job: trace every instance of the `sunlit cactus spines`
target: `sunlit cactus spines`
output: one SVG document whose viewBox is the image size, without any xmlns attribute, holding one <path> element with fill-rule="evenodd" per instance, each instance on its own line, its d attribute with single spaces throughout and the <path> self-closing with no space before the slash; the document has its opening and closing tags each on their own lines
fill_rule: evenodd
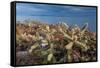
<svg viewBox="0 0 100 68">
<path fill-rule="evenodd" d="M 94 32 L 89 31 L 89 24 L 87 23 L 83 24 L 82 28 L 81 26 L 80 28 L 77 24 L 73 25 L 73 28 L 70 28 L 68 24 L 66 22 L 62 22 L 57 24 L 47 24 L 39 22 L 37 23 L 34 21 L 33 20 L 31 24 L 31 22 L 27 23 L 17 23 L 16 28 L 16 57 L 17 55 L 16 60 L 17 64 L 27 64 L 25 63 L 32 64 L 40 64 L 57 63 L 67 63 L 69 62 L 92 61 L 96 60 L 96 33 Z"/>
</svg>

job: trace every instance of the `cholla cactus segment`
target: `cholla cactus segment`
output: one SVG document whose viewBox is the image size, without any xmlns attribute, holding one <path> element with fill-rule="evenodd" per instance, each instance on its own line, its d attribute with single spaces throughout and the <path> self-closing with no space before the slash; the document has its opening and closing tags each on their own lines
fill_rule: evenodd
<svg viewBox="0 0 100 68">
<path fill-rule="evenodd" d="M 33 53 L 31 52 L 39 46 L 39 44 L 38 43 L 34 43 L 36 44 L 32 45 L 28 52 L 31 53 Z"/>
<path fill-rule="evenodd" d="M 51 61 L 51 60 L 53 56 L 52 52 L 50 55 L 49 53 L 47 60 L 50 61 Z"/>
<path fill-rule="evenodd" d="M 72 49 L 72 47 L 74 43 L 72 42 L 71 42 L 64 47 L 68 50 Z"/>
</svg>

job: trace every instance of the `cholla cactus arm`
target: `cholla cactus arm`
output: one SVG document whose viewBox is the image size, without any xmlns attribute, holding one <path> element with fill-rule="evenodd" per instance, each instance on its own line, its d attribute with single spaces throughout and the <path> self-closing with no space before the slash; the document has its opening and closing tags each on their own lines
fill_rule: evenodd
<svg viewBox="0 0 100 68">
<path fill-rule="evenodd" d="M 72 48 L 74 43 L 75 42 L 70 42 L 70 43 L 65 46 L 65 47 L 67 51 L 67 58 L 68 62 L 71 62 L 72 57 L 71 59 Z"/>
<path fill-rule="evenodd" d="M 51 42 L 49 51 L 50 53 L 47 58 L 48 61 L 52 61 L 50 60 L 54 57 L 53 54 L 53 50 L 54 52 L 53 47 L 54 46 Z"/>
<path fill-rule="evenodd" d="M 59 31 L 62 32 L 67 39 L 72 40 L 72 37 L 71 37 L 66 33 L 63 31 L 61 27 L 59 27 Z"/>
<path fill-rule="evenodd" d="M 86 45 L 87 44 L 82 43 L 78 41 L 75 41 L 75 44 L 80 46 L 81 47 L 85 49 L 85 51 L 88 49 Z"/>
<path fill-rule="evenodd" d="M 72 50 L 67 50 L 67 60 L 68 62 L 72 62 L 72 58 L 71 53 L 72 55 Z"/>
<path fill-rule="evenodd" d="M 85 31 L 86 31 L 88 27 L 88 23 L 86 23 L 83 27 L 81 31 L 81 35 L 83 35 Z"/>
<path fill-rule="evenodd" d="M 30 49 L 28 51 L 29 53 L 33 53 L 31 52 L 38 47 L 38 44 L 33 44 L 35 45 L 32 45 Z"/>
<path fill-rule="evenodd" d="M 52 61 L 51 60 L 53 56 L 53 55 L 54 54 L 50 53 L 47 58 L 48 61 Z"/>
<path fill-rule="evenodd" d="M 64 37 L 70 40 L 74 39 L 72 37 L 65 33 L 64 32 Z"/>
<path fill-rule="evenodd" d="M 75 42 L 71 42 L 64 47 L 68 50 L 72 49 L 72 47 L 74 43 Z"/>
</svg>

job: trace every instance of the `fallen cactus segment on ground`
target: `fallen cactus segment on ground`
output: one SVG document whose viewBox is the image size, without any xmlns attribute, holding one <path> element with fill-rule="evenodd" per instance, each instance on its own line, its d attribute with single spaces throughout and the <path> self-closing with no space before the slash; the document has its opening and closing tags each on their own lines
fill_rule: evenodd
<svg viewBox="0 0 100 68">
<path fill-rule="evenodd" d="M 82 28 L 81 28 L 76 25 L 72 27 L 70 27 L 65 23 L 61 22 L 63 23 L 51 24 L 47 24 L 34 21 L 29 22 L 31 23 L 23 23 L 18 22 L 16 25 L 16 64 L 19 65 L 23 65 L 38 64 L 42 64 L 57 63 L 61 63 L 76 62 L 93 61 L 97 60 L 96 59 L 96 33 L 94 32 L 89 31 L 88 26 L 89 26 L 87 22 Z"/>
</svg>

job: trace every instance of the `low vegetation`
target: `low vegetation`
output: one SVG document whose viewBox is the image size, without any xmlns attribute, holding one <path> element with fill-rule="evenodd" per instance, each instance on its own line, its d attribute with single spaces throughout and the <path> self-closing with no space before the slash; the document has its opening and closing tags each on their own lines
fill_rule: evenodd
<svg viewBox="0 0 100 68">
<path fill-rule="evenodd" d="M 76 25 L 72 27 L 69 27 L 66 23 L 60 22 L 62 23 L 52 24 L 47 24 L 34 21 L 32 21 L 27 23 L 19 22 L 17 22 L 16 27 L 16 63 L 17 65 L 21 65 L 42 64 L 46 64 L 63 63 L 78 62 L 91 61 L 95 61 L 96 59 L 96 33 L 94 32 L 89 31 L 88 26 L 89 26 L 87 22 L 81 29 L 80 27 Z"/>
</svg>

